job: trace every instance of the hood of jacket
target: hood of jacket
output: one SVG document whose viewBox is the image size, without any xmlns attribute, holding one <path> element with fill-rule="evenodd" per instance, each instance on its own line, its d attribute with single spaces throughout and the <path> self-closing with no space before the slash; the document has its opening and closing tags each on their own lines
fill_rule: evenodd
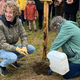
<svg viewBox="0 0 80 80">
<path fill-rule="evenodd" d="M 73 21 L 67 21 L 69 20 L 62 22 L 59 27 L 58 30 L 59 33 L 60 31 L 60 30 L 62 27 L 62 25 L 67 25 L 71 26 L 68 24 L 73 24 L 78 27 L 80 25 L 78 23 Z"/>
<path fill-rule="evenodd" d="M 11 22 L 6 20 L 5 15 L 1 15 L 1 16 L 0 20 L 8 27 L 12 27 L 12 24 L 13 26 L 16 22 L 16 20 L 15 18 L 13 22 Z"/>
</svg>

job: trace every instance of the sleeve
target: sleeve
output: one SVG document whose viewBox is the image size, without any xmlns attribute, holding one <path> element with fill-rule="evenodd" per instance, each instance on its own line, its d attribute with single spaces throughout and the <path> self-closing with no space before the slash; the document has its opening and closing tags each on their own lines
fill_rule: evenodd
<svg viewBox="0 0 80 80">
<path fill-rule="evenodd" d="M 15 48 L 14 46 L 9 44 L 10 43 L 7 43 L 4 33 L 3 26 L 0 25 L 0 48 L 8 51 L 15 51 L 16 50 L 16 46 Z"/>
<path fill-rule="evenodd" d="M 65 26 L 62 27 L 59 33 L 53 43 L 49 51 L 49 52 L 54 50 L 58 50 L 61 46 L 62 48 L 62 45 L 68 41 L 71 37 L 73 33 L 72 31 L 72 27 L 71 29 L 70 27 L 65 25 Z"/>
<path fill-rule="evenodd" d="M 28 45 L 28 41 L 27 43 L 28 37 L 24 28 L 20 19 L 19 20 L 19 35 L 21 40 L 22 46 L 23 47 L 27 47 Z"/>
<path fill-rule="evenodd" d="M 24 16 L 25 17 L 27 18 L 27 9 L 25 5 Z"/>
<path fill-rule="evenodd" d="M 37 10 L 35 5 L 35 17 L 37 17 Z"/>
</svg>

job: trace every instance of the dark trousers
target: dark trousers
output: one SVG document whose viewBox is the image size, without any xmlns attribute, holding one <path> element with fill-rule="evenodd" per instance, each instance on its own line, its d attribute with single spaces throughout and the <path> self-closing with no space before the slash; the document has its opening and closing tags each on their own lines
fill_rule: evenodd
<svg viewBox="0 0 80 80">
<path fill-rule="evenodd" d="M 43 10 L 38 10 L 39 18 L 38 16 L 39 28 L 40 30 L 42 28 L 43 16 Z"/>
<path fill-rule="evenodd" d="M 69 17 L 71 21 L 75 21 L 76 23 L 76 14 L 65 13 L 65 19 L 69 20 Z"/>
<path fill-rule="evenodd" d="M 50 4 L 52 5 L 49 5 L 49 20 L 50 18 L 50 14 L 52 9 L 52 17 L 56 16 L 55 15 L 55 9 L 54 4 Z"/>
<path fill-rule="evenodd" d="M 21 13 L 20 18 L 22 22 L 23 25 L 24 15 L 24 10 L 21 10 Z"/>
<path fill-rule="evenodd" d="M 24 14 L 24 10 L 21 10 L 21 13 L 20 18 L 22 22 L 23 25 L 23 20 L 25 23 Z M 26 18 L 27 25 L 29 26 L 29 23 Z"/>
<path fill-rule="evenodd" d="M 54 3 L 50 5 L 49 6 L 49 15 L 48 19 L 49 17 L 48 22 L 48 32 L 50 29 L 50 15 L 52 11 L 52 19 L 55 15 L 55 10 Z"/>
<path fill-rule="evenodd" d="M 69 67 L 70 71 L 64 75 L 62 76 L 66 79 L 75 78 L 75 77 L 80 76 L 80 64 L 72 63 L 73 62 L 69 63 Z"/>
</svg>

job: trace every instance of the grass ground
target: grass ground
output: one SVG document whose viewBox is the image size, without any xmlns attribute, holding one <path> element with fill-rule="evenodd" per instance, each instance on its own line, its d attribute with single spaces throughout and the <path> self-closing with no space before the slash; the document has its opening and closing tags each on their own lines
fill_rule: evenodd
<svg viewBox="0 0 80 80">
<path fill-rule="evenodd" d="M 24 25 L 24 27 L 27 33 L 28 37 L 28 43 L 34 46 L 35 48 L 35 52 L 27 57 L 25 57 L 18 61 L 19 65 L 21 65 L 21 67 L 16 69 L 12 67 L 9 65 L 7 68 L 7 69 L 9 73 L 7 76 L 1 76 L 0 74 L 0 80 L 67 80 L 65 79 L 60 75 L 56 73 L 53 72 L 52 74 L 48 75 L 49 66 L 49 62 L 46 60 L 42 60 L 43 43 L 43 29 L 41 30 L 36 31 L 38 32 L 34 32 L 34 30 L 32 27 L 32 32 L 29 32 L 27 26 L 26 22 Z M 49 50 L 51 46 L 51 45 L 56 37 L 57 33 L 53 31 L 49 31 L 48 34 L 47 49 L 47 54 Z M 80 77 L 76 77 L 78 78 L 68 79 L 69 80 L 80 80 Z M 38 28 L 38 19 L 36 19 L 36 20 L 37 30 Z M 17 44 L 20 44 L 21 43 L 20 39 Z M 62 51 L 60 47 L 59 51 Z"/>
</svg>

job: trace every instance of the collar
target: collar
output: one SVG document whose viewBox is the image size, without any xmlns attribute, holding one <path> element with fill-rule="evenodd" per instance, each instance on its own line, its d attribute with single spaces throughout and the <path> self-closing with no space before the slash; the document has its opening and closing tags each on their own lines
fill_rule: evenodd
<svg viewBox="0 0 80 80">
<path fill-rule="evenodd" d="M 0 19 L 7 27 L 11 27 L 16 23 L 16 19 L 15 18 L 13 22 L 11 22 L 6 20 L 5 15 L 2 15 L 2 17 Z"/>
</svg>

